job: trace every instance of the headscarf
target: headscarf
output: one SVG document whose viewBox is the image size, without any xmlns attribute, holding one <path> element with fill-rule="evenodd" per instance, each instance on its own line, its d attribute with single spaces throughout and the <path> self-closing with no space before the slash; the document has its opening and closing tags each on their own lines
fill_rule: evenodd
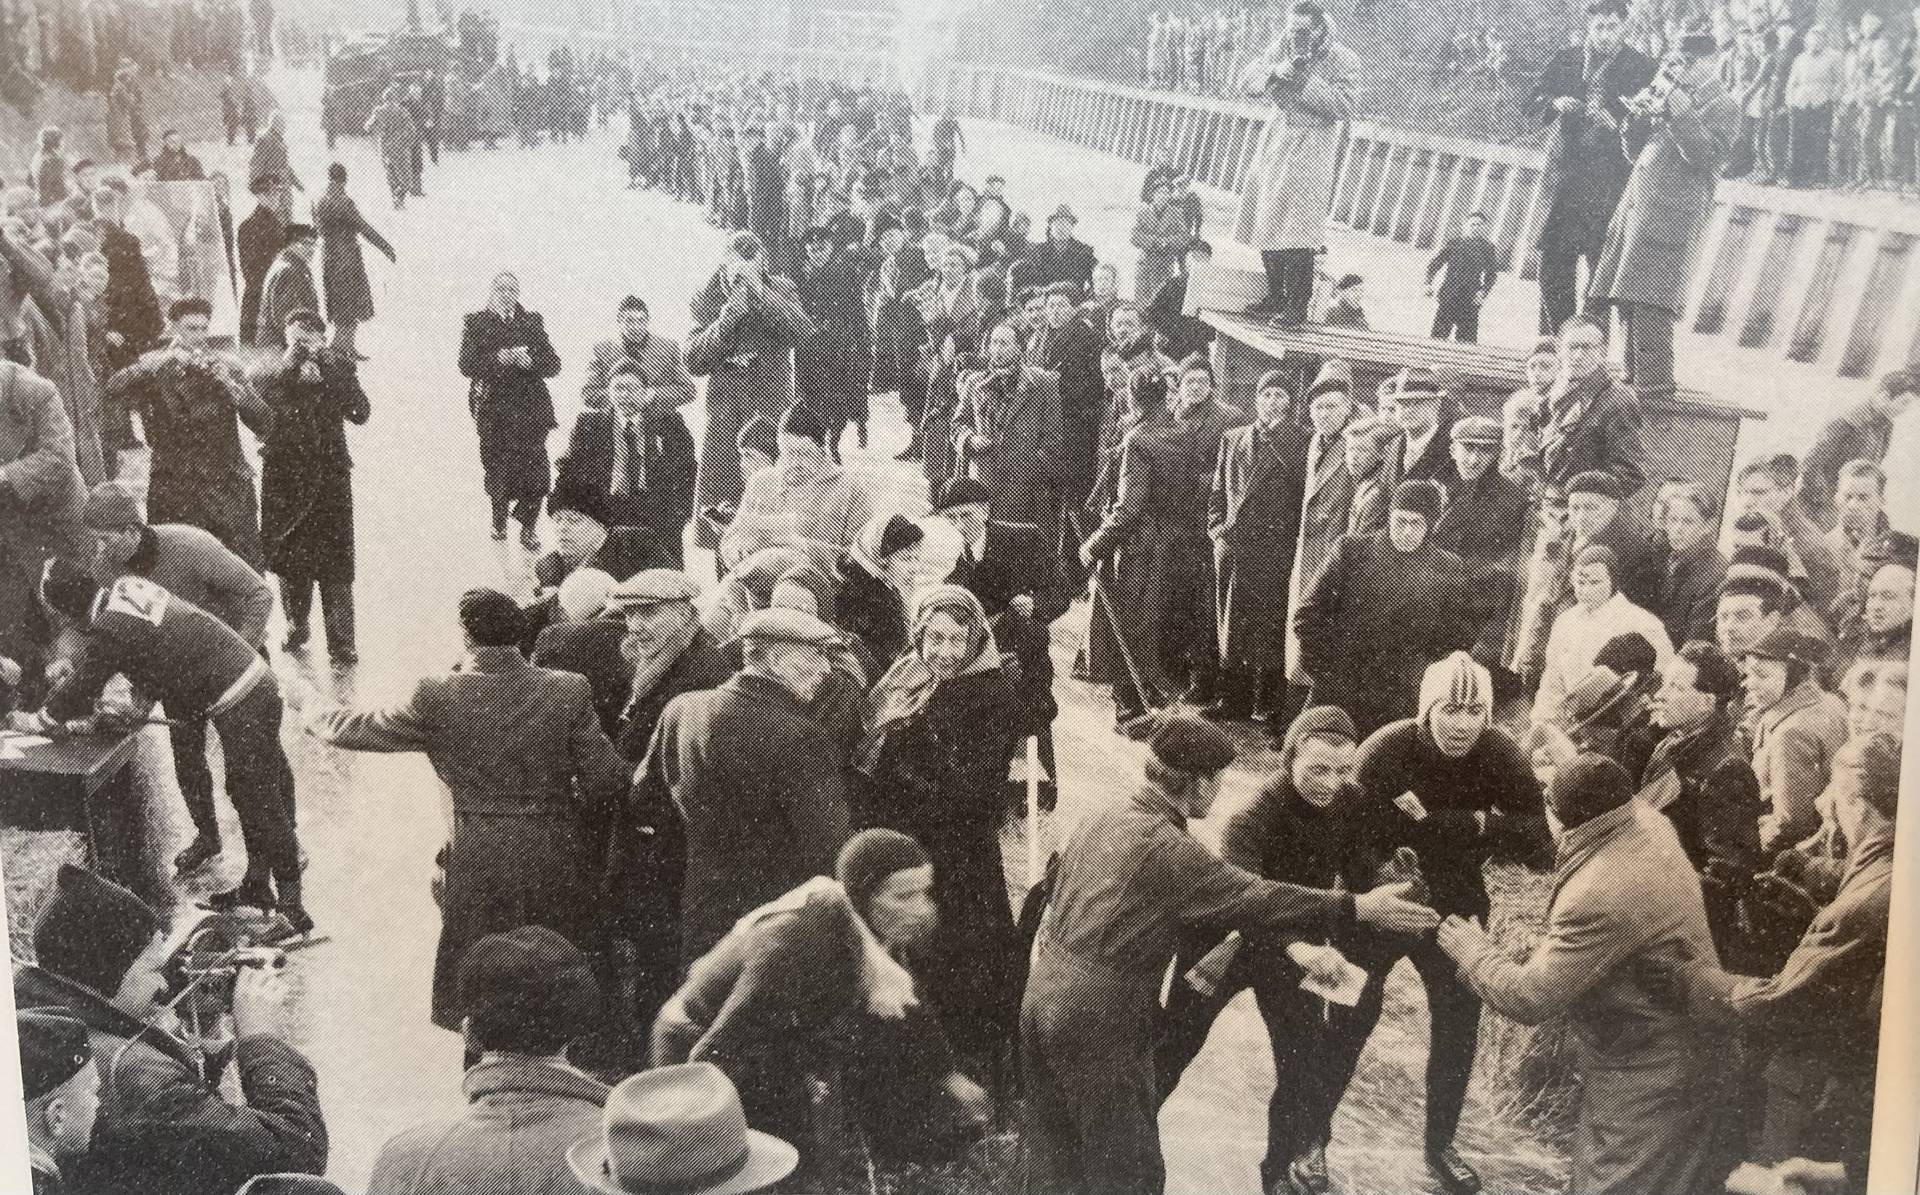
<svg viewBox="0 0 1920 1195">
<path fill-rule="evenodd" d="M 876 579 L 884 582 L 890 587 L 897 589 L 885 563 L 886 558 L 893 553 L 886 551 L 884 546 L 895 519 L 906 523 L 918 533 L 918 527 L 898 514 L 881 514 L 870 519 L 861 528 L 848 550 L 848 556 L 856 565 Z M 908 543 L 895 547 L 896 552 L 920 542 L 923 534 L 915 534 Z"/>
<path fill-rule="evenodd" d="M 945 613 L 967 627 L 972 642 L 969 659 L 955 678 L 977 675 L 1000 669 L 1000 656 L 982 603 L 971 591 L 957 585 L 943 584 L 924 591 L 917 604 L 909 638 L 912 649 L 902 654 L 881 678 L 870 693 L 868 730 L 856 757 L 861 770 L 871 775 L 877 766 L 880 750 L 891 730 L 924 711 L 940 682 L 918 649 L 932 616 Z"/>
</svg>

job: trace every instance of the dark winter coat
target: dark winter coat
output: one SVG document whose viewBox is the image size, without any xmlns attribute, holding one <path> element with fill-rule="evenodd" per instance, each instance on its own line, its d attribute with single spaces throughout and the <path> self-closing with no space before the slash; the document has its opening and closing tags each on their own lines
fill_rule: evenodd
<svg viewBox="0 0 1920 1195">
<path fill-rule="evenodd" d="M 468 947 L 480 937 L 527 924 L 545 925 L 589 952 L 597 948 L 601 915 L 595 904 L 601 863 L 588 852 L 588 826 L 620 799 L 626 774 L 598 722 L 589 683 L 579 675 L 534 668 L 512 647 L 476 647 L 461 671 L 420 680 L 409 699 L 387 709 L 333 711 L 316 722 L 316 733 L 337 747 L 352 750 L 425 752 L 452 797 L 450 833 L 443 857 L 442 927 L 434 970 L 432 1019 L 441 1028 L 457 1029 L 462 1015 L 457 998 L 458 967 Z"/>
<path fill-rule="evenodd" d="M 1015 294 L 1029 287 L 1043 289 L 1057 282 L 1068 282 L 1074 284 L 1082 296 L 1090 292 L 1092 272 L 1096 264 L 1096 254 L 1091 246 L 1070 236 L 1062 241 L 1047 239 L 1035 245 L 1010 268 L 1008 294 Z"/>
<path fill-rule="evenodd" d="M 1476 658 L 1492 667 L 1504 660 L 1509 628 L 1514 624 L 1522 583 L 1521 560 L 1527 550 L 1535 512 L 1527 491 L 1491 467 L 1473 482 L 1457 479 L 1450 491 L 1449 503 L 1432 532 L 1436 545 L 1459 554 L 1467 564 L 1471 592 L 1475 602 L 1474 617 L 1483 627 L 1474 651 Z"/>
<path fill-rule="evenodd" d="M 1307 465 L 1308 432 L 1285 422 L 1271 429 L 1252 424 L 1226 432 L 1220 448 L 1209 508 L 1209 530 L 1214 542 L 1217 602 L 1223 661 L 1231 666 L 1281 670 L 1286 664 L 1289 583 L 1300 532 Z"/>
<path fill-rule="evenodd" d="M 487 493 L 495 499 L 525 499 L 541 497 L 550 489 L 551 477 L 546 438 L 558 424 L 546 380 L 558 375 L 561 365 L 539 315 L 517 306 L 511 316 L 504 318 L 489 308 L 466 316 L 459 360 L 460 373 L 470 379 L 469 410 L 476 422 Z M 500 350 L 524 346 L 530 350 L 532 368 L 501 364 L 497 358 Z"/>
<path fill-rule="evenodd" d="M 1669 735 L 1657 745 L 1641 779 L 1641 796 L 1671 819 L 1690 860 L 1703 877 L 1708 920 L 1723 967 L 1744 973 L 1757 960 L 1739 923 L 1737 882 L 1762 870 L 1757 820 L 1767 812 L 1755 772 L 1744 751 L 1732 718 L 1723 710 L 1692 731 Z M 1704 881 L 1710 867 L 1716 879 Z M 1738 877 L 1732 885 L 1722 881 L 1727 877 Z"/>
<path fill-rule="evenodd" d="M 1633 167 L 1623 151 L 1617 125 L 1628 117 L 1624 99 L 1638 94 L 1654 77 L 1656 64 L 1639 50 L 1625 45 L 1590 74 L 1584 45 L 1561 47 L 1548 62 L 1531 98 L 1544 123 L 1555 130 L 1549 148 L 1548 186 L 1541 205 L 1548 214 L 1542 235 L 1542 244 L 1555 235 L 1571 238 L 1570 244 L 1597 250 Z M 1617 124 L 1611 128 L 1590 119 L 1584 110 L 1562 115 L 1553 106 L 1554 100 L 1564 97 L 1601 103 Z"/>
<path fill-rule="evenodd" d="M 372 319 L 375 314 L 369 281 L 359 241 L 363 237 L 388 256 L 395 256 L 391 244 L 368 224 L 342 184 L 334 184 L 313 206 L 313 220 L 321 241 L 322 274 L 327 298 L 327 318 L 334 322 L 362 322 Z"/>
<path fill-rule="evenodd" d="M 1666 628 L 1670 641 L 1677 647 L 1694 640 L 1713 642 L 1716 637 L 1718 593 L 1728 568 L 1728 561 L 1710 538 L 1706 538 L 1684 555 L 1668 552 L 1657 603 L 1651 607 Z"/>
<path fill-rule="evenodd" d="M 858 260 L 851 251 L 837 250 L 823 267 L 806 266 L 798 282 L 799 303 L 813 324 L 812 333 L 798 344 L 795 360 L 797 392 L 832 429 L 840 421 L 853 418 L 862 411 L 871 368 L 871 355 Z"/>
<path fill-rule="evenodd" d="M 105 295 L 106 329 L 123 337 L 123 344 L 106 349 L 106 359 L 109 370 L 120 370 L 130 365 L 159 342 L 165 327 L 163 316 L 152 283 L 139 238 L 122 227 L 102 220 L 95 224 L 101 238 L 101 251 L 108 261 L 109 280 Z"/>
<path fill-rule="evenodd" d="M 844 553 L 838 564 L 840 587 L 836 600 L 835 624 L 860 640 L 871 652 L 875 667 L 874 678 L 883 674 L 906 649 L 909 629 L 905 598 L 888 582 L 875 576 Z"/>
<path fill-rule="evenodd" d="M 887 731 L 863 803 L 861 827 L 880 826 L 906 833 L 924 846 L 933 864 L 939 925 L 924 964 L 917 969 L 952 1042 L 964 1052 L 985 1052 L 1008 1040 L 1014 1029 L 1022 971 L 999 842 L 1004 786 L 1021 711 L 1011 678 L 999 669 L 939 682 L 923 710 Z"/>
<path fill-rule="evenodd" d="M 592 689 L 595 710 L 604 732 L 618 747 L 622 716 L 630 697 L 632 667 L 621 655 L 621 645 L 626 635 L 624 621 L 616 617 L 604 616 L 577 621 L 569 620 L 551 622 L 537 634 L 529 659 L 537 668 L 576 673 L 587 679 Z"/>
<path fill-rule="evenodd" d="M 210 530 L 254 569 L 264 568 L 253 471 L 241 444 L 238 424 L 242 421 L 263 441 L 271 432 L 272 413 L 231 361 L 214 353 L 168 349 L 148 353 L 109 380 L 109 393 L 139 412 L 151 447 L 148 517 L 151 523 L 184 522 Z"/>
<path fill-rule="evenodd" d="M 316 1071 L 300 1052 L 278 1038 L 256 1035 L 239 1040 L 233 1058 L 245 1104 L 226 1103 L 215 1084 L 203 1077 L 201 1055 L 194 1047 L 166 1032 L 150 1028 L 111 1005 L 97 993 L 32 965 L 17 968 L 13 985 L 17 1007 L 52 1008 L 76 1018 L 88 1027 L 95 1064 L 102 1076 L 99 1110 L 89 1151 L 62 1168 L 68 1195 L 191 1195 L 234 1190 L 255 1175 L 285 1172 L 321 1174 L 327 1163 L 328 1136 L 318 1096 Z"/>
<path fill-rule="evenodd" d="M 1541 469 L 1544 482 L 1563 489 L 1579 473 L 1596 470 L 1612 473 L 1621 483 L 1623 494 L 1630 496 L 1645 484 L 1647 463 L 1641 434 L 1643 422 L 1642 405 L 1632 389 L 1615 380 L 1607 370 L 1599 369 L 1563 390 L 1557 389 L 1549 403 L 1541 439 Z"/>
<path fill-rule="evenodd" d="M 566 476 L 578 476 L 582 485 L 604 494 L 607 512 L 615 527 L 641 527 L 677 561 L 683 556 L 683 533 L 692 516 L 697 464 L 693 439 L 680 413 L 671 407 L 645 412 L 640 422 L 645 484 L 637 493 L 611 493 L 617 449 L 616 440 L 624 434 L 624 423 L 612 409 L 583 411 L 577 418 L 559 468 Z"/>
<path fill-rule="evenodd" d="M 236 233 L 237 253 L 243 287 L 240 318 L 241 344 L 252 344 L 257 332 L 263 285 L 268 272 L 286 243 L 285 227 L 278 215 L 263 205 L 240 222 Z"/>
<path fill-rule="evenodd" d="M 959 459 L 965 461 L 988 491 L 993 512 L 1006 520 L 1046 527 L 1052 525 L 1060 487 L 1069 480 L 1063 458 L 1066 435 L 1058 376 L 1051 372 L 1021 365 L 1011 377 L 994 373 L 980 375 L 961 395 L 953 415 L 952 434 Z M 991 441 L 985 449 L 973 445 L 970 438 L 977 434 Z"/>
<path fill-rule="evenodd" d="M 772 677 L 749 672 L 736 676 L 714 690 L 684 694 L 667 704 L 635 781 L 634 804 L 643 809 L 671 801 L 683 818 L 688 843 L 682 903 L 682 963 L 690 966 L 726 936 L 740 917 L 816 875 L 832 875 L 839 850 L 849 836 L 849 820 L 840 765 L 824 733 L 794 694 Z"/>
<path fill-rule="evenodd" d="M 1055 468 L 1063 494 L 1076 500 L 1090 489 L 1097 473 L 1099 432 L 1106 408 L 1106 392 L 1100 364 L 1104 335 L 1076 316 L 1060 329 L 1044 326 L 1035 332 L 1029 346 L 1029 362 L 1054 373 L 1057 379 L 1062 429 L 1060 454 Z"/>
<path fill-rule="evenodd" d="M 998 616 L 1014 596 L 1029 595 L 1034 599 L 1034 620 L 1049 625 L 1067 610 L 1070 596 L 1063 585 L 1058 558 L 1038 526 L 990 519 L 987 524 L 981 558 L 973 559 L 971 545 L 964 545 L 946 581 L 968 589 L 979 597 L 990 618 Z"/>
<path fill-rule="evenodd" d="M 1460 556 L 1427 542 L 1410 554 L 1395 549 L 1386 530 L 1369 535 L 1342 537 L 1293 615 L 1304 667 L 1312 683 L 1314 704 L 1334 704 L 1348 711 L 1363 735 L 1392 720 L 1412 715 L 1421 679 L 1428 665 L 1452 651 L 1471 647 L 1480 629 L 1471 616 L 1466 567 Z"/>
<path fill-rule="evenodd" d="M 353 579 L 355 559 L 351 460 L 343 424 L 364 424 L 372 413 L 351 359 L 324 349 L 315 358 L 320 377 L 312 382 L 302 377 L 302 367 L 282 356 L 259 378 L 260 395 L 273 413 L 272 430 L 262 445 L 261 531 L 268 569 L 287 579 L 337 581 Z"/>
</svg>

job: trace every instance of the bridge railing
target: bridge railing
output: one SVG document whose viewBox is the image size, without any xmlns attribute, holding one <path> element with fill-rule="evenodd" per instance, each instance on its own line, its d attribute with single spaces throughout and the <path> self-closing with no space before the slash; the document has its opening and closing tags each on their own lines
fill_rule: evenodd
<svg viewBox="0 0 1920 1195">
<path fill-rule="evenodd" d="M 1730 181 L 1720 184 L 1709 225 L 1696 250 L 1681 328 L 1850 378 L 1865 377 L 1920 358 L 1920 251 L 1920 206 L 1888 197 L 1793 191 Z M 1344 143 L 1332 197 L 1332 224 L 1424 250 L 1445 243 L 1468 211 L 1483 210 L 1505 267 L 1520 277 L 1535 278 L 1547 183 L 1544 150 L 1431 135 L 1355 120 Z M 1245 197 L 1247 174 L 1269 111 L 1259 103 L 1165 93 L 1039 72 L 949 63 L 926 74 L 920 94 L 926 109 L 1007 122 L 1145 165 L 1161 144 L 1174 144 L 1177 162 L 1194 164 L 1199 182 Z"/>
</svg>

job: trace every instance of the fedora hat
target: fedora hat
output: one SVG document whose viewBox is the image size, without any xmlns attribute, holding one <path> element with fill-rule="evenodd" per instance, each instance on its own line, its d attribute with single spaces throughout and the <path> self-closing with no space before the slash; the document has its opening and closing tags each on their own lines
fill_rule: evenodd
<svg viewBox="0 0 1920 1195">
<path fill-rule="evenodd" d="M 568 1164 L 578 1180 L 592 1190 L 617 1195 L 670 1191 L 677 1195 L 739 1195 L 771 1186 L 794 1171 L 799 1153 L 790 1143 L 749 1128 L 736 1087 L 718 1068 L 706 1062 L 653 1068 L 629 1077 L 611 1091 L 604 1106 L 602 1135 L 577 1142 L 568 1152 Z"/>
</svg>

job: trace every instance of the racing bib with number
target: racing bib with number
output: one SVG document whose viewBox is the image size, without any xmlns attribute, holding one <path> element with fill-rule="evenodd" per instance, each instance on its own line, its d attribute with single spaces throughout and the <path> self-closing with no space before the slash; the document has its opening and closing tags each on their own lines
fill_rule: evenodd
<svg viewBox="0 0 1920 1195">
<path fill-rule="evenodd" d="M 141 619 L 155 626 L 161 625 L 170 599 L 168 591 L 144 578 L 129 575 L 118 578 L 110 590 L 105 608 L 107 612 L 115 612 Z"/>
</svg>

